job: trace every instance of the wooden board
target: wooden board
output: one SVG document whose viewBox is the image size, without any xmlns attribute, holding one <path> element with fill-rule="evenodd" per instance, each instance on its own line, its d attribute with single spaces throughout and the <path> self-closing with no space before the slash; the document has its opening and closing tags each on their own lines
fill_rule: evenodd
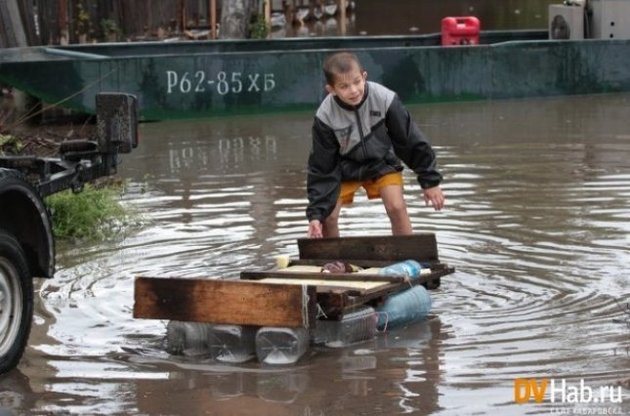
<svg viewBox="0 0 630 416">
<path fill-rule="evenodd" d="M 135 281 L 135 300 L 133 314 L 134 318 L 157 319 L 204 322 L 222 324 L 292 327 L 309 327 L 314 324 L 316 309 L 316 288 L 303 285 L 262 283 L 255 281 L 204 279 L 185 279 L 138 277 Z"/>
<path fill-rule="evenodd" d="M 299 278 L 295 279 L 289 278 L 265 278 L 257 281 L 264 283 L 278 283 L 300 285 L 305 284 L 311 286 L 325 286 L 332 287 L 349 288 L 363 290 L 369 290 L 378 288 L 390 284 L 386 281 L 343 281 L 324 279 L 307 279 Z"/>
<path fill-rule="evenodd" d="M 364 274 L 356 272 L 350 273 L 337 273 L 289 272 L 288 269 L 281 269 L 270 271 L 245 271 L 240 273 L 240 279 L 245 280 L 257 280 L 266 278 L 289 279 L 323 280 L 348 281 L 368 281 L 391 282 L 404 282 L 407 278 L 400 276 L 391 276 L 372 274 Z"/>
<path fill-rule="evenodd" d="M 386 261 L 392 263 L 412 259 L 422 262 L 438 262 L 438 252 L 436 239 L 434 233 L 421 233 L 407 236 L 366 236 L 314 239 L 298 239 L 299 259 L 343 259 L 347 261 L 359 260 Z"/>
</svg>

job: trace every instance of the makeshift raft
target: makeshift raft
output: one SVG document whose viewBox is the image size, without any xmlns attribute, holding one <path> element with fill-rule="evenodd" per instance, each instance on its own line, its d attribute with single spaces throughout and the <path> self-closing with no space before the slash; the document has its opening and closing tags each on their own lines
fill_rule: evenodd
<svg viewBox="0 0 630 416">
<path fill-rule="evenodd" d="M 287 268 L 258 271 L 242 271 L 239 279 L 202 278 L 190 279 L 150 277 L 137 277 L 135 283 L 134 318 L 210 323 L 217 325 L 238 325 L 250 327 L 302 328 L 312 335 L 318 320 L 340 321 L 363 307 L 377 305 L 396 293 L 409 289 L 410 285 L 422 285 L 428 289 L 434 289 L 440 286 L 441 277 L 454 272 L 453 268 L 439 261 L 436 237 L 431 232 L 406 236 L 368 236 L 316 239 L 298 239 L 299 259 L 290 259 Z M 425 268 L 419 277 L 412 279 L 402 276 L 388 276 L 369 271 L 407 260 L 416 260 Z M 319 268 L 325 264 L 338 261 L 351 264 L 367 270 L 354 273 L 320 273 Z M 308 267 L 299 266 L 318 266 L 312 272 Z"/>
</svg>

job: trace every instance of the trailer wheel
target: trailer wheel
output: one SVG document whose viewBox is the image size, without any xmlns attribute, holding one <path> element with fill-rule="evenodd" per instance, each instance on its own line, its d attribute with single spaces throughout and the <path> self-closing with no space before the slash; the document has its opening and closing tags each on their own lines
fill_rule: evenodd
<svg viewBox="0 0 630 416">
<path fill-rule="evenodd" d="M 33 284 L 29 271 L 25 255 L 17 240 L 10 234 L 0 229 L 0 373 L 4 373 L 17 365 L 23 353 L 29 336 L 33 314 Z"/>
</svg>

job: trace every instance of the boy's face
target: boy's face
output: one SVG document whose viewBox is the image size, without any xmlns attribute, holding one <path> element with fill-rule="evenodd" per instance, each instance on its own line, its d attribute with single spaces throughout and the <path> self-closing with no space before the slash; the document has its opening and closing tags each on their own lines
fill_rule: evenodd
<svg viewBox="0 0 630 416">
<path fill-rule="evenodd" d="M 343 73 L 336 73 L 334 85 L 327 84 L 326 89 L 329 93 L 337 96 L 346 104 L 353 106 L 360 104 L 363 98 L 367 76 L 367 72 L 361 70 L 356 63 L 351 70 Z"/>
</svg>

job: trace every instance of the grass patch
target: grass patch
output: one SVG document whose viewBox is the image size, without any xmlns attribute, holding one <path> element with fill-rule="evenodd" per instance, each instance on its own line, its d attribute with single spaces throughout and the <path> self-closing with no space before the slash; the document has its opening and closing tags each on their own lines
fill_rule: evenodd
<svg viewBox="0 0 630 416">
<path fill-rule="evenodd" d="M 18 138 L 12 135 L 8 134 L 0 134 L 0 155 L 8 154 L 11 155 L 18 154 L 24 147 L 24 143 Z"/>
<path fill-rule="evenodd" d="M 54 194 L 46 198 L 46 203 L 50 209 L 55 237 L 59 239 L 88 240 L 97 240 L 106 238 L 118 232 L 125 221 L 129 218 L 130 214 L 120 203 L 121 185 L 110 185 L 102 187 L 96 187 L 87 183 L 81 193 L 74 193 L 69 190 Z"/>
</svg>

